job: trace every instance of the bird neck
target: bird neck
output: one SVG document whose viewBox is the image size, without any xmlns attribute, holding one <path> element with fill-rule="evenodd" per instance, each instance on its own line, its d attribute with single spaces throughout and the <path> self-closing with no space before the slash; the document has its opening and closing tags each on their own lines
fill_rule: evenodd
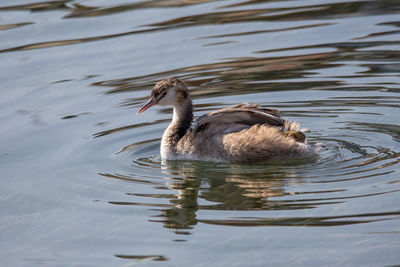
<svg viewBox="0 0 400 267">
<path fill-rule="evenodd" d="M 176 146 L 180 139 L 185 135 L 187 131 L 190 127 L 193 119 L 193 111 L 192 102 L 190 99 L 186 99 L 183 103 L 176 104 L 173 108 L 173 116 L 172 121 L 165 132 L 163 136 L 162 141 L 165 145 L 166 143 L 170 146 Z"/>
</svg>

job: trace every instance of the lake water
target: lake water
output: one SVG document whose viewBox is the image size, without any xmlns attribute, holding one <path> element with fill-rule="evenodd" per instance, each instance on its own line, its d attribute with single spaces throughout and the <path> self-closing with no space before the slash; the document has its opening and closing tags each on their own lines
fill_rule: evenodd
<svg viewBox="0 0 400 267">
<path fill-rule="evenodd" d="M 400 4 L 399 0 L 375 1 L 278 1 L 244 0 L 209 1 L 204 0 L 132 1 L 77 0 L 71 1 L 1 0 L 0 5 L 0 178 L 0 244 L 1 266 L 163 266 L 400 266 Z M 280 162 L 246 165 L 199 162 L 170 162 L 162 165 L 159 152 L 160 139 L 172 115 L 171 108 L 155 107 L 137 117 L 136 112 L 146 99 L 156 81 L 171 76 L 181 77 L 190 86 L 196 116 L 224 107 L 244 102 L 255 103 L 280 110 L 284 118 L 297 121 L 308 130 L 309 141 L 322 144 L 319 157 L 314 160 Z"/>
</svg>

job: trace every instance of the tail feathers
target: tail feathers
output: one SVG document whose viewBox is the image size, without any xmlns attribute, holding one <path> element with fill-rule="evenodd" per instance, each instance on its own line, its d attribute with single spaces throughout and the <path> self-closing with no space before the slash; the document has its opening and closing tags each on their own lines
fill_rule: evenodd
<svg viewBox="0 0 400 267">
<path fill-rule="evenodd" d="M 285 120 L 283 128 L 284 133 L 285 132 L 294 132 L 301 131 L 300 129 L 300 125 L 296 122 L 292 122 Z"/>
</svg>

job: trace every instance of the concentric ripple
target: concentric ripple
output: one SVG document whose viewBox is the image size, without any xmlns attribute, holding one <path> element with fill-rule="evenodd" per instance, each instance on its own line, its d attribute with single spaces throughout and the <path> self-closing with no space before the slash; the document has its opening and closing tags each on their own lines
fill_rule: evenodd
<svg viewBox="0 0 400 267">
<path fill-rule="evenodd" d="M 283 116 L 294 116 L 295 120 L 306 121 L 309 117 L 332 122 L 328 128 L 322 128 L 317 122 L 310 125 L 312 129 L 308 134 L 309 141 L 320 145 L 319 157 L 315 159 L 276 161 L 259 164 L 235 164 L 189 161 L 169 162 L 162 164 L 159 154 L 160 138 L 153 138 L 122 146 L 114 151 L 114 157 L 132 167 L 129 173 L 112 174 L 102 173 L 107 177 L 137 183 L 148 184 L 154 193 L 125 192 L 133 201 L 110 200 L 112 205 L 130 205 L 148 207 L 156 211 L 150 221 L 163 223 L 164 227 L 175 229 L 177 234 L 188 234 L 191 228 L 199 222 L 208 224 L 238 226 L 334 226 L 376 222 L 382 220 L 397 219 L 400 214 L 398 210 L 389 210 L 377 211 L 373 208 L 365 208 L 356 211 L 344 209 L 344 214 L 326 215 L 326 210 L 337 209 L 360 202 L 365 203 L 373 202 L 377 198 L 397 194 L 400 190 L 392 185 L 399 183 L 398 174 L 398 164 L 400 160 L 399 129 L 397 125 L 365 123 L 348 120 L 352 116 L 382 116 L 377 107 L 385 108 L 389 105 L 399 105 L 399 99 L 386 100 L 378 97 L 375 104 L 368 100 L 334 100 L 329 97 L 323 99 L 318 99 L 275 103 L 274 107 L 283 110 Z M 99 138 L 107 136 L 112 139 L 113 134 L 139 128 L 147 133 L 158 124 L 159 133 L 153 133 L 160 136 L 169 119 L 158 119 L 157 121 L 109 130 L 95 134 Z M 274 216 L 259 217 L 258 211 L 293 211 L 293 216 L 286 217 Z M 298 216 L 297 210 L 313 210 L 308 217 Z M 200 111 L 217 109 L 220 105 L 207 107 L 203 104 L 198 107 Z M 227 216 L 215 211 L 234 210 L 238 212 Z M 166 118 L 171 116 L 170 111 L 155 115 Z M 297 109 L 303 109 L 302 114 L 289 109 L 293 105 Z M 364 111 L 365 107 L 374 106 L 374 112 Z M 198 218 L 199 211 L 206 212 L 207 216 Z"/>
</svg>

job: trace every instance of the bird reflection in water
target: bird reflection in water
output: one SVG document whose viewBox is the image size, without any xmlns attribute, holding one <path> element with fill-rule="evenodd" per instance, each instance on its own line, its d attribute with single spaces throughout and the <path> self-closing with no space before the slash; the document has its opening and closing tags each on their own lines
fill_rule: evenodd
<svg viewBox="0 0 400 267">
<path fill-rule="evenodd" d="M 292 177 L 291 172 L 279 170 L 279 168 L 270 166 L 267 169 L 260 166 L 242 165 L 216 164 L 192 162 L 187 162 L 175 161 L 162 166 L 162 172 L 168 176 L 168 188 L 178 192 L 168 200 L 173 205 L 167 209 L 163 209 L 157 219 L 152 219 L 149 221 L 158 222 L 162 222 L 166 228 L 174 229 L 177 234 L 190 234 L 190 229 L 199 222 L 197 215 L 199 210 L 217 211 L 218 210 L 233 210 L 244 211 L 274 209 L 286 209 L 291 207 L 285 205 L 281 205 L 276 201 L 271 201 L 270 198 L 284 196 L 288 194 L 283 188 L 290 178 L 293 183 L 301 182 Z"/>
</svg>

